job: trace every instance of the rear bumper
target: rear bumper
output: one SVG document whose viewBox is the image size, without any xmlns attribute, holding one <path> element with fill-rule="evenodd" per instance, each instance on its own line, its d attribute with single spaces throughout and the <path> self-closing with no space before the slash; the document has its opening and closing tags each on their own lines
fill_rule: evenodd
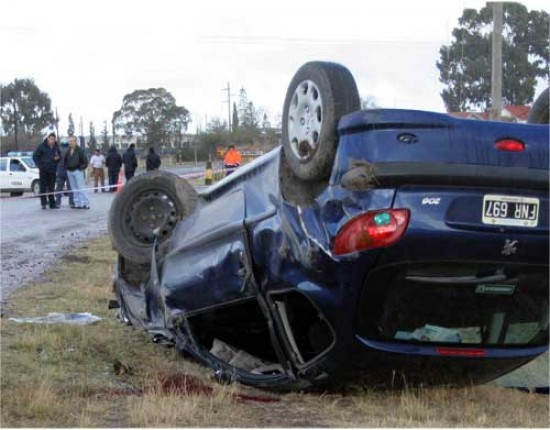
<svg viewBox="0 0 550 430">
<path fill-rule="evenodd" d="M 428 350 L 434 347 L 425 347 L 415 348 L 409 345 L 401 345 L 394 343 L 373 342 L 358 337 L 354 350 L 351 366 L 362 381 L 368 382 L 370 386 L 377 385 L 397 387 L 423 386 L 430 385 L 446 385 L 459 386 L 486 383 L 512 371 L 532 360 L 547 350 L 547 346 L 514 351 L 515 356 L 508 356 L 508 350 L 501 356 L 473 357 L 432 355 Z M 493 350 L 496 355 L 500 354 L 497 350 Z"/>
<path fill-rule="evenodd" d="M 473 359 L 476 355 L 480 359 L 508 359 L 529 360 L 549 350 L 547 345 L 522 348 L 503 348 L 471 349 L 469 350 L 478 354 L 468 354 L 468 348 L 456 348 L 443 346 L 427 345 L 419 345 L 407 343 L 378 341 L 372 340 L 356 335 L 357 341 L 368 348 L 387 353 L 394 354 L 403 354 L 419 356 L 429 356 L 442 359 L 448 357 L 452 357 L 458 360 L 469 357 Z M 442 350 L 450 351 L 442 354 Z M 476 353 L 483 351 L 483 353 Z"/>
</svg>

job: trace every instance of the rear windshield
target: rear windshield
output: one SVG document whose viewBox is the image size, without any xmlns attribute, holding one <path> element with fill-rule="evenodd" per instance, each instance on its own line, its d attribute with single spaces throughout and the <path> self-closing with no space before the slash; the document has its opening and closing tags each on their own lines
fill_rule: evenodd
<svg viewBox="0 0 550 430">
<path fill-rule="evenodd" d="M 464 344 L 486 346 L 537 346 L 548 342 L 548 310 L 549 304 L 548 293 L 548 272 L 544 270 L 538 273 L 533 271 L 510 273 L 503 282 L 453 283 L 442 285 L 430 281 L 429 273 L 419 276 L 408 271 L 396 277 L 388 284 L 384 284 L 384 289 L 372 294 L 363 312 L 367 337 L 382 340 L 403 341 L 417 343 L 427 343 Z"/>
</svg>

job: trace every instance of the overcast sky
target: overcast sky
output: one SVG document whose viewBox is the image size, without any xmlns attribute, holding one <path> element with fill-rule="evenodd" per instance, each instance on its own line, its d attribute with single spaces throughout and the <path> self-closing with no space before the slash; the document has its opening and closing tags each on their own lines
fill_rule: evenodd
<svg viewBox="0 0 550 430">
<path fill-rule="evenodd" d="M 178 105 L 183 105 L 191 112 L 193 119 L 189 132 L 215 117 L 227 119 L 227 92 L 221 91 L 230 83 L 233 102 L 238 100 L 239 88 L 244 87 L 255 106 L 265 108 L 272 120 L 281 113 L 287 86 L 296 70 L 307 61 L 324 60 L 342 63 L 350 69 L 355 78 L 362 97 L 373 96 L 379 106 L 444 111 L 436 62 L 441 45 L 451 43 L 451 32 L 464 8 L 482 8 L 486 2 L 474 0 L 421 1 L 297 0 L 256 1 L 170 0 L 143 1 L 93 0 L 2 0 L 0 25 L 0 83 L 6 84 L 17 78 L 33 78 L 40 89 L 48 93 L 60 116 L 60 134 L 66 135 L 69 113 L 73 114 L 77 130 L 82 116 L 86 135 L 92 120 L 99 135 L 105 119 L 110 124 L 112 113 L 120 108 L 124 95 L 138 89 L 164 87 L 175 96 Z M 549 11 L 548 0 L 524 0 L 529 9 Z"/>
</svg>

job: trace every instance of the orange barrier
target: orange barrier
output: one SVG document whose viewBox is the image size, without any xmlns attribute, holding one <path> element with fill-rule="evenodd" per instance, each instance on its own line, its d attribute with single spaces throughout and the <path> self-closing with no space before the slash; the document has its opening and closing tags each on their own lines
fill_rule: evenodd
<svg viewBox="0 0 550 430">
<path fill-rule="evenodd" d="M 119 193 L 121 189 L 124 185 L 124 180 L 122 171 L 119 172 L 119 173 L 117 185 L 117 191 L 115 192 Z"/>
</svg>

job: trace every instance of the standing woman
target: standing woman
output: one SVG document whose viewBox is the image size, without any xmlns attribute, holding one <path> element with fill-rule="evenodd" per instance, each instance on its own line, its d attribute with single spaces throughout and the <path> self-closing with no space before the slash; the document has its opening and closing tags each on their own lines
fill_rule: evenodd
<svg viewBox="0 0 550 430">
<path fill-rule="evenodd" d="M 84 177 L 84 172 L 88 166 L 88 159 L 83 149 L 77 145 L 77 138 L 74 136 L 70 136 L 68 140 L 69 142 L 69 148 L 66 152 L 64 162 L 72 191 L 75 209 L 90 209 L 89 200 L 87 194 L 82 190 L 85 188 Z"/>
<path fill-rule="evenodd" d="M 46 209 L 49 201 L 50 210 L 60 208 L 56 204 L 54 193 L 56 180 L 57 165 L 62 156 L 56 140 L 56 136 L 53 132 L 48 134 L 44 140 L 36 149 L 33 154 L 33 159 L 39 170 L 40 197 L 42 209 Z M 46 197 L 46 192 L 49 195 Z"/>
</svg>

